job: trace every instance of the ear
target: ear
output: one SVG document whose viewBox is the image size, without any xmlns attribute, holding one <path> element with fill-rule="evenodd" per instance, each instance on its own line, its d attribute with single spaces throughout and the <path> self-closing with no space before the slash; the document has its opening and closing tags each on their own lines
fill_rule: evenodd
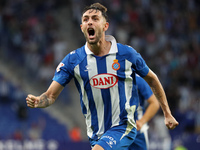
<svg viewBox="0 0 200 150">
<path fill-rule="evenodd" d="M 107 22 L 106 22 L 104 27 L 104 31 L 107 31 L 109 27 L 109 23 Z"/>
<path fill-rule="evenodd" d="M 81 23 L 80 26 L 81 30 L 83 33 L 82 25 Z"/>
</svg>

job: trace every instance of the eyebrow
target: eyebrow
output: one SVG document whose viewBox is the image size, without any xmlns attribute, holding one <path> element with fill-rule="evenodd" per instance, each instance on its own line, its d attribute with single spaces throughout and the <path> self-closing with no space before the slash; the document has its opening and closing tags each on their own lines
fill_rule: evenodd
<svg viewBox="0 0 200 150">
<path fill-rule="evenodd" d="M 89 18 L 90 16 L 89 15 L 85 15 L 81 18 Z M 92 15 L 91 17 L 101 17 L 97 15 L 96 15 Z"/>
</svg>

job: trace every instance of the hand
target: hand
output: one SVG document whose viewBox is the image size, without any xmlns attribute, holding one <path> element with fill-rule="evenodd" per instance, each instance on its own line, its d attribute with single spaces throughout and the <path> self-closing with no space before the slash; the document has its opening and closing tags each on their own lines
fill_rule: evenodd
<svg viewBox="0 0 200 150">
<path fill-rule="evenodd" d="M 137 131 L 138 131 L 142 128 L 143 124 L 141 120 L 136 120 Z"/>
<path fill-rule="evenodd" d="M 173 130 L 176 126 L 180 125 L 179 124 L 173 116 L 168 116 L 170 117 L 165 117 L 165 125 L 168 127 L 166 128 Z"/>
<path fill-rule="evenodd" d="M 27 106 L 31 108 L 37 108 L 38 107 L 39 99 L 39 98 L 33 95 L 31 95 L 29 94 L 26 99 Z"/>
</svg>

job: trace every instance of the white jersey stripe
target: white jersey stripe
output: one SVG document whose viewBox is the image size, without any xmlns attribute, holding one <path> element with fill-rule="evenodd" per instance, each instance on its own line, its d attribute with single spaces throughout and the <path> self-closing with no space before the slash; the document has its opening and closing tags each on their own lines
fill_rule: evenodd
<svg viewBox="0 0 200 150">
<path fill-rule="evenodd" d="M 114 94 L 109 95 L 111 96 L 112 114 L 112 127 L 118 125 L 120 121 L 120 105 L 115 105 L 118 104 L 119 104 L 119 93 L 118 88 L 116 88 L 112 87 L 111 89 L 110 87 L 110 93 L 116 93 Z M 113 74 L 117 75 L 117 71 L 116 71 L 110 67 L 113 63 L 113 60 L 117 59 L 116 58 L 116 54 L 111 54 L 113 55 L 109 55 L 109 58 L 108 56 L 106 60 L 107 64 L 107 72 Z M 118 87 L 118 83 L 114 86 Z"/>
<path fill-rule="evenodd" d="M 102 111 L 102 108 L 104 108 L 104 105 L 101 93 L 101 89 L 93 88 L 92 86 L 91 90 L 92 90 L 94 102 L 97 109 L 98 126 L 100 127 L 97 133 L 97 135 L 101 135 L 100 136 L 104 133 L 104 111 Z M 97 67 L 96 58 L 94 56 L 90 55 L 87 56 L 87 60 L 89 67 L 89 69 L 93 71 L 89 71 L 89 78 L 91 78 L 97 74 L 98 74 L 97 68 L 99 67 Z M 100 106 L 102 107 L 99 107 Z"/>
<path fill-rule="evenodd" d="M 126 60 L 125 63 L 125 67 L 127 71 L 124 73 L 126 73 L 125 76 L 126 76 L 125 83 L 125 92 L 127 103 L 126 101 L 125 108 L 128 114 L 127 115 L 128 120 L 135 128 L 136 126 L 134 119 L 134 114 L 136 107 L 137 106 L 132 106 L 131 108 L 130 104 L 130 100 L 132 96 L 133 95 L 129 93 L 132 93 L 133 83 L 132 85 L 132 80 L 133 80 L 131 76 L 132 71 L 131 68 L 132 63 Z"/>
<path fill-rule="evenodd" d="M 88 99 L 87 94 L 84 88 L 84 84 L 80 74 L 79 65 L 77 65 L 74 69 L 75 73 L 76 71 L 75 77 L 77 80 L 81 88 L 81 92 L 83 96 L 82 97 L 83 102 L 87 110 L 87 114 L 84 114 L 85 116 L 87 128 L 87 135 L 90 137 L 92 137 L 93 133 L 93 131 L 91 127 L 91 114 L 88 103 Z"/>
</svg>

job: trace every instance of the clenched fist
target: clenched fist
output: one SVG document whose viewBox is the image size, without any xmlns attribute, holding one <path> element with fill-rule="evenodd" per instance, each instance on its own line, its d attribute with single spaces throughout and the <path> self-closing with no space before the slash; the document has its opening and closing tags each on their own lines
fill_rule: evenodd
<svg viewBox="0 0 200 150">
<path fill-rule="evenodd" d="M 179 124 L 173 116 L 168 116 L 170 117 L 165 117 L 165 124 L 169 130 L 170 128 L 172 131 L 175 127 L 176 129 L 176 126 L 180 125 Z"/>
<path fill-rule="evenodd" d="M 33 95 L 29 94 L 26 99 L 27 106 L 31 108 L 37 108 L 38 106 L 39 101 L 39 97 L 37 97 Z"/>
</svg>

